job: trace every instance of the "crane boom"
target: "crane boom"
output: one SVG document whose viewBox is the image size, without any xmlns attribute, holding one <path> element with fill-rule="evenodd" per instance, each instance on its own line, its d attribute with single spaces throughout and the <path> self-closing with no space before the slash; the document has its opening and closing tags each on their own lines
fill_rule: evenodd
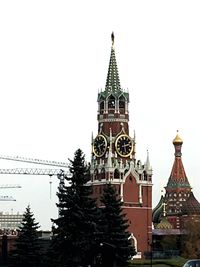
<svg viewBox="0 0 200 267">
<path fill-rule="evenodd" d="M 0 196 L 0 201 L 16 201 L 16 199 L 15 199 L 11 196 Z"/>
<path fill-rule="evenodd" d="M 62 169 L 51 169 L 39 168 L 41 169 L 33 168 L 15 168 L 11 169 L 0 169 L 0 174 L 17 174 L 22 175 L 20 174 L 27 175 L 47 175 L 51 176 L 56 175 L 60 181 L 60 187 L 63 186 L 64 182 L 64 175 L 69 174 L 70 176 L 69 171 L 67 174 L 67 171 L 63 171 Z M 9 156 L 1 156 L 0 154 L 0 159 L 1 159 L 24 162 L 36 164 L 47 165 L 52 166 L 65 168 L 69 168 L 69 164 L 62 162 L 35 159 L 22 157 L 16 156 L 17 157 Z M 5 196 L 0 196 L 0 201 L 17 201 L 11 197 Z M 18 188 L 21 186 L 3 185 L 0 188 Z M 50 185 L 51 187 L 51 183 L 50 181 Z"/>
<path fill-rule="evenodd" d="M 10 184 L 6 184 L 4 185 L 0 185 L 0 189 L 13 188 L 21 188 L 21 186 L 17 184 L 12 185 Z"/>
<path fill-rule="evenodd" d="M 51 161 L 47 160 L 36 159 L 28 158 L 17 156 L 8 156 L 0 155 L 0 159 L 2 159 L 16 161 L 31 163 L 44 165 L 48 165 L 52 166 L 68 168 L 69 166 L 70 165 L 64 162 Z"/>
<path fill-rule="evenodd" d="M 25 168 L 15 168 L 13 169 L 0 169 L 0 174 L 16 174 L 33 175 L 50 175 L 50 176 L 54 175 L 67 174 L 66 172 L 60 169 L 45 169 Z"/>
<path fill-rule="evenodd" d="M 56 175 L 60 181 L 59 183 L 60 185 L 58 186 L 62 187 L 64 184 L 64 177 L 65 175 L 70 176 L 72 175 L 69 173 L 69 164 L 62 162 L 43 160 L 35 159 L 22 157 L 16 156 L 17 157 L 11 156 L 4 156 L 0 155 L 0 159 L 1 159 L 24 162 L 36 164 L 46 165 L 64 168 L 67 168 L 67 170 L 59 169 L 51 169 L 39 168 L 41 169 L 35 168 L 20 168 L 4 169 L 0 169 L 0 174 L 4 174 L 31 175 L 47 175 L 51 176 Z M 11 187 L 5 186 L 0 186 L 0 188 L 14 188 L 18 186 L 9 186 Z M 3 200 L 5 200 L 4 196 L 3 198 L 2 196 Z M 51 187 L 51 183 L 50 181 L 50 185 Z M 1 197 L 0 200 L 1 202 Z"/>
</svg>

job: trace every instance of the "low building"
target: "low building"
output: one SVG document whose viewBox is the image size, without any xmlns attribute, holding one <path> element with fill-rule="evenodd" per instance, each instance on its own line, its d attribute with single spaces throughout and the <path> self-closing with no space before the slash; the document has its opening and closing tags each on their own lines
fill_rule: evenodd
<svg viewBox="0 0 200 267">
<path fill-rule="evenodd" d="M 16 214 L 12 214 L 0 212 L 0 235 L 5 234 L 11 234 L 11 235 L 15 234 L 14 232 L 18 229 L 22 222 L 23 216 L 23 214 L 19 214 L 19 213 Z"/>
</svg>

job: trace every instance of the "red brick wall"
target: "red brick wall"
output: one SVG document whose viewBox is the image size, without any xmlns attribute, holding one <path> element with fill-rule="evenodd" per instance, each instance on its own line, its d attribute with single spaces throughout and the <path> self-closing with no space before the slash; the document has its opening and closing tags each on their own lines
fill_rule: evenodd
<svg viewBox="0 0 200 267">
<path fill-rule="evenodd" d="M 146 251 L 149 251 L 148 241 L 151 241 L 152 227 L 152 187 L 143 185 L 141 187 L 141 204 L 139 201 L 139 186 L 136 182 L 135 178 L 130 175 L 126 180 L 124 185 L 123 200 L 125 205 L 124 210 L 130 223 L 129 231 L 134 234 L 137 240 L 137 250 L 143 253 Z"/>
<path fill-rule="evenodd" d="M 137 183 L 135 178 L 131 175 L 127 177 L 127 178 L 123 186 L 123 200 L 124 204 L 123 209 L 126 214 L 130 224 L 129 229 L 130 233 L 134 233 L 133 234 L 137 241 L 137 251 L 142 252 L 142 257 L 144 256 L 144 252 L 151 250 L 148 244 L 150 240 L 151 243 L 152 225 L 152 186 L 142 185 L 141 188 L 141 202 L 139 202 L 139 186 Z M 99 200 L 100 197 L 103 192 L 103 185 L 94 185 L 93 188 L 93 196 Z M 115 185 L 118 193 L 121 185 Z M 100 202 L 98 200 L 98 204 L 100 204 Z"/>
</svg>

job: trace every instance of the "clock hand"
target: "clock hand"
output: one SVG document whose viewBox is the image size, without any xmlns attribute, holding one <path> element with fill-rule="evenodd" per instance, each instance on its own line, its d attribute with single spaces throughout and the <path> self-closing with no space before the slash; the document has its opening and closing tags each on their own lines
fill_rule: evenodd
<svg viewBox="0 0 200 267">
<path fill-rule="evenodd" d="M 128 142 L 127 144 L 124 144 L 124 146 L 129 146 Z"/>
<path fill-rule="evenodd" d="M 124 152 L 126 152 L 126 144 L 124 144 L 122 145 Z"/>
</svg>

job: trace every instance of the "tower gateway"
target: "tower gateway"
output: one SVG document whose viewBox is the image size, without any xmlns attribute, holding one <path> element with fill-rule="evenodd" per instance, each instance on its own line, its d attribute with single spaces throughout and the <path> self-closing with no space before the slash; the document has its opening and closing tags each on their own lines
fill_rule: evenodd
<svg viewBox="0 0 200 267">
<path fill-rule="evenodd" d="M 123 202 L 123 209 L 129 221 L 129 230 L 137 253 L 137 257 L 144 257 L 145 253 L 150 250 L 152 231 L 152 169 L 150 165 L 148 153 L 146 161 L 143 165 L 140 160 L 136 160 L 135 146 L 136 144 L 135 135 L 131 136 L 129 133 L 129 93 L 121 88 L 120 82 L 115 53 L 114 42 L 114 34 L 112 33 L 111 37 L 112 41 L 111 52 L 105 89 L 98 93 L 98 111 L 97 115 L 98 125 L 98 132 L 95 137 L 92 137 L 91 175 L 91 182 L 93 189 L 93 196 L 98 199 L 98 204 L 101 205 L 100 200 L 105 183 L 110 183 L 115 187 Z"/>
</svg>

